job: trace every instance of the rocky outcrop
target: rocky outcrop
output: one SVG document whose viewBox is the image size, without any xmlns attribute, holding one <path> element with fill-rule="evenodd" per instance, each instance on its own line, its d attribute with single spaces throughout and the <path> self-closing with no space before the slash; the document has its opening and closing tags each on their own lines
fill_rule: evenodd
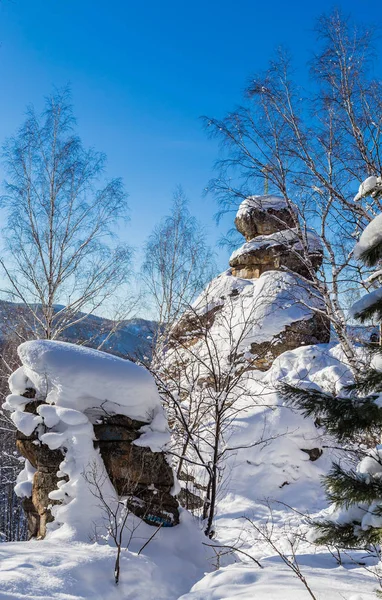
<svg viewBox="0 0 382 600">
<path fill-rule="evenodd" d="M 226 354 L 236 362 L 249 363 L 251 368 L 266 370 L 271 366 L 275 358 L 284 352 L 301 346 L 328 342 L 330 338 L 329 321 L 323 316 L 324 308 L 322 297 L 312 281 L 312 276 L 322 263 L 323 252 L 320 240 L 314 231 L 300 229 L 297 214 L 287 201 L 278 196 L 251 196 L 243 201 L 236 216 L 235 225 L 247 241 L 230 257 L 230 269 L 211 282 L 195 302 L 192 308 L 185 313 L 173 329 L 169 347 L 188 348 L 206 339 L 206 331 L 219 347 L 219 355 Z M 169 369 L 184 359 L 185 352 L 180 352 L 172 366 L 169 358 Z M 239 338 L 239 343 L 235 346 L 235 338 Z M 229 344 L 235 348 L 234 356 Z"/>
<path fill-rule="evenodd" d="M 260 277 L 265 271 L 286 269 L 310 279 L 311 275 L 310 267 L 316 270 L 322 263 L 323 253 L 321 243 L 317 235 L 311 230 L 299 230 L 297 216 L 283 198 L 272 196 L 251 196 L 242 203 L 239 209 L 235 220 L 235 224 L 239 232 L 245 236 L 247 242 L 232 254 L 230 261 L 233 275 L 250 279 Z M 305 260 L 308 255 L 310 260 Z"/>
<path fill-rule="evenodd" d="M 299 274 L 307 278 L 311 278 L 310 262 L 316 270 L 322 263 L 322 248 L 316 235 L 312 232 L 307 232 L 304 236 L 304 241 L 308 250 L 309 262 L 305 260 L 305 252 L 296 229 L 277 232 L 267 236 L 259 236 L 246 243 L 232 254 L 230 260 L 233 275 L 250 279 L 259 277 L 266 271 L 284 268 Z"/>
<path fill-rule="evenodd" d="M 281 230 L 295 227 L 296 223 L 296 216 L 293 214 L 283 198 L 271 195 L 265 196 L 251 196 L 245 199 L 241 204 L 235 219 L 235 225 L 238 231 L 249 241 L 260 235 L 269 235 L 277 232 Z"/>
<path fill-rule="evenodd" d="M 132 419 L 122 414 L 98 418 L 94 424 L 94 445 L 99 448 L 108 475 L 118 495 L 126 498 L 130 510 L 150 525 L 170 527 L 179 523 L 178 503 L 172 492 L 174 485 L 174 477 L 172 469 L 167 460 L 164 452 L 154 452 L 148 447 L 133 444 L 141 435 L 140 430 L 146 423 Z M 32 491 L 31 497 L 24 498 L 23 505 L 28 521 L 28 533 L 30 538 L 44 538 L 47 530 L 47 524 L 53 521 L 51 507 L 59 502 L 50 499 L 49 494 L 55 490 L 62 478 L 57 476 L 64 455 L 62 449 L 52 450 L 39 440 L 37 430 L 28 437 L 18 430 L 17 437 L 17 448 L 21 455 L 26 458 L 36 471 L 33 476 Z M 37 414 L 36 409 L 44 403 L 40 401 L 28 402 L 25 408 L 26 412 Z M 35 390 L 30 389 L 26 392 L 27 398 L 34 398 Z"/>
<path fill-rule="evenodd" d="M 252 343 L 250 347 L 251 354 L 255 357 L 254 363 L 258 369 L 264 371 L 268 369 L 276 358 L 285 352 L 299 347 L 305 345 L 313 345 L 328 342 L 330 335 L 328 321 L 319 314 L 315 313 L 308 319 L 297 321 L 289 325 L 286 325 L 284 330 L 275 335 L 272 340 L 259 343 Z"/>
</svg>

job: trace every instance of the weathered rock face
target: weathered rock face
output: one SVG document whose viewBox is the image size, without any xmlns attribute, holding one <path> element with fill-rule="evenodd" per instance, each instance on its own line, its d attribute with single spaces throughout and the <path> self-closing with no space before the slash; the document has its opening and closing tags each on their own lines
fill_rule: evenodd
<svg viewBox="0 0 382 600">
<path fill-rule="evenodd" d="M 272 196 L 252 196 L 243 201 L 234 221 L 238 231 L 244 235 L 247 241 L 244 245 L 233 253 L 230 259 L 232 274 L 236 277 L 247 279 L 257 279 L 267 272 L 287 270 L 310 280 L 312 276 L 312 270 L 316 271 L 322 263 L 323 255 L 321 243 L 314 231 L 299 232 L 297 216 L 283 198 Z M 294 349 L 300 346 L 328 342 L 330 338 L 330 327 L 327 319 L 320 314 L 313 311 L 310 318 L 304 318 L 288 324 L 270 340 L 251 344 L 250 351 L 256 358 L 254 363 L 258 369 L 267 370 L 275 358 L 285 351 Z M 299 299 L 299 282 L 296 286 L 295 299 Z M 319 292 L 312 289 L 312 296 Z M 269 320 L 274 315 L 269 314 Z"/>
<path fill-rule="evenodd" d="M 147 424 L 122 415 L 99 418 L 94 425 L 95 438 L 94 445 L 99 448 L 107 473 L 118 494 L 127 498 L 129 509 L 147 523 L 151 525 L 173 526 L 179 523 L 178 501 L 171 493 L 174 484 L 173 471 L 166 459 L 164 452 L 154 452 L 148 447 L 135 446 L 132 442 L 140 437 L 139 429 Z M 52 450 L 40 442 L 35 431 L 30 437 L 18 431 L 17 440 L 17 450 L 29 461 L 36 471 L 33 477 L 32 496 L 23 500 L 24 509 L 27 515 L 29 537 L 44 538 L 46 534 L 46 525 L 54 520 L 50 508 L 58 502 L 49 499 L 49 494 L 57 488 L 58 480 L 57 473 L 64 456 L 61 449 Z M 26 411 L 37 414 L 36 409 L 44 402 L 38 401 L 27 404 Z M 28 393 L 28 398 L 33 398 L 34 390 Z"/>
<path fill-rule="evenodd" d="M 295 230 L 288 230 L 275 233 L 268 236 L 258 236 L 251 241 L 246 243 L 232 254 L 230 261 L 233 275 L 244 278 L 251 279 L 260 277 L 264 272 L 284 268 L 310 279 L 311 276 L 308 265 L 304 259 L 304 252 Z M 309 249 L 309 257 L 315 270 L 322 264 L 322 250 L 315 235 L 311 233 L 307 237 L 306 242 Z"/>
<path fill-rule="evenodd" d="M 278 334 L 269 342 L 263 342 L 259 344 L 252 343 L 250 349 L 251 353 L 256 357 L 255 360 L 256 367 L 260 370 L 267 370 L 278 356 L 287 351 L 292 350 L 303 345 L 313 345 L 323 343 L 322 339 L 326 339 L 325 343 L 329 341 L 330 333 L 327 320 L 319 314 L 313 314 L 311 318 L 307 320 L 301 320 L 286 326 L 284 330 Z"/>
<path fill-rule="evenodd" d="M 46 525 L 53 520 L 50 508 L 56 503 L 49 498 L 49 493 L 57 488 L 58 478 L 56 474 L 63 459 L 63 455 L 61 450 L 51 450 L 46 446 L 41 444 L 35 432 L 28 436 L 18 431 L 17 434 L 16 446 L 21 455 L 28 460 L 36 471 L 34 475 L 31 498 L 24 498 L 23 502 L 23 506 L 28 518 L 28 533 L 29 537 L 43 538 L 46 534 Z M 42 404 L 41 400 L 27 404 L 26 408 L 26 412 L 35 413 L 38 406 Z M 35 390 L 30 390 L 25 395 L 29 398 L 35 398 Z"/>
<path fill-rule="evenodd" d="M 229 262 L 234 276 L 248 278 L 258 278 L 266 271 L 286 268 L 311 280 L 310 266 L 304 258 L 308 255 L 315 271 L 322 263 L 323 252 L 320 241 L 313 231 L 307 231 L 299 232 L 297 228 L 298 224 L 297 217 L 283 198 L 272 196 L 253 196 L 246 199 L 240 206 L 235 222 L 238 231 L 244 235 L 247 242 L 232 254 Z"/>
<path fill-rule="evenodd" d="M 139 430 L 145 423 L 131 419 L 127 416 L 117 415 L 102 419 L 102 423 L 95 423 L 94 429 L 97 440 L 96 444 L 99 448 L 102 458 L 111 481 L 120 496 L 134 497 L 136 501 L 129 500 L 130 509 L 147 523 L 155 525 L 172 526 L 179 523 L 178 503 L 171 493 L 174 483 L 173 471 L 169 465 L 163 452 L 152 452 L 149 447 L 136 446 L 132 442 L 140 437 Z"/>
</svg>

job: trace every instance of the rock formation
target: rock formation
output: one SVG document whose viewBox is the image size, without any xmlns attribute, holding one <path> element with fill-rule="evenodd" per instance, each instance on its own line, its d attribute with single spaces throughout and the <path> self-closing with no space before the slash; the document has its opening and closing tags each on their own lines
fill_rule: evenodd
<svg viewBox="0 0 382 600">
<path fill-rule="evenodd" d="M 231 255 L 230 264 L 234 276 L 246 278 L 259 278 L 264 272 L 286 268 L 309 279 L 310 275 L 304 259 L 304 250 L 296 226 L 296 217 L 283 199 L 275 196 L 254 196 L 248 198 L 241 204 L 235 220 L 236 229 L 246 237 L 246 243 Z M 322 247 L 319 239 L 315 232 L 307 230 L 302 236 L 309 255 L 310 261 L 316 269 L 322 264 Z"/>
<path fill-rule="evenodd" d="M 319 237 L 311 230 L 300 236 L 296 228 L 296 216 L 283 198 L 275 196 L 252 196 L 242 201 L 235 220 L 236 228 L 247 240 L 230 258 L 230 269 L 213 280 L 173 329 L 170 347 L 182 346 L 189 347 L 199 342 L 209 332 L 214 339 L 220 339 L 219 346 L 222 355 L 231 353 L 230 349 L 223 339 L 222 330 L 229 325 L 230 333 L 225 333 L 232 347 L 232 339 L 238 339 L 242 352 L 235 352 L 235 360 L 241 357 L 256 369 L 267 370 L 275 358 L 284 352 L 301 346 L 328 342 L 330 337 L 329 321 L 320 314 L 324 309 L 323 299 L 311 281 L 311 273 L 303 257 L 308 253 L 310 263 L 316 271 L 322 263 L 323 253 Z"/>
<path fill-rule="evenodd" d="M 129 509 L 150 525 L 174 526 L 179 522 L 178 504 L 171 491 L 174 486 L 174 476 L 163 452 L 152 452 L 150 448 L 136 446 L 131 443 L 140 437 L 139 429 L 147 424 L 122 415 L 101 417 L 93 427 L 95 436 L 94 445 L 99 448 L 109 477 L 119 497 L 133 497 L 137 500 L 129 503 Z M 64 455 L 61 449 L 52 450 L 38 440 L 37 430 L 28 437 L 18 430 L 16 445 L 21 455 L 26 458 L 36 471 L 33 476 L 31 497 L 24 497 L 23 505 L 28 521 L 28 534 L 30 538 L 44 538 L 47 530 L 47 524 L 53 521 L 51 507 L 59 503 L 49 498 L 49 494 L 56 489 L 60 480 L 57 474 Z M 36 409 L 44 403 L 33 402 L 26 405 L 29 413 L 37 414 Z M 35 394 L 35 390 L 28 390 L 27 395 Z"/>
<path fill-rule="evenodd" d="M 167 427 L 157 391 L 151 377 L 143 368 L 118 358 L 96 351 L 59 342 L 38 341 L 24 343 L 18 350 L 24 364 L 10 378 L 11 393 L 4 406 L 12 412 L 11 417 L 18 429 L 17 449 L 27 461 L 14 491 L 22 497 L 28 521 L 29 537 L 45 538 L 48 523 L 58 519 L 57 524 L 67 523 L 75 527 L 78 513 L 75 505 L 79 498 L 90 503 L 82 514 L 84 522 L 89 511 L 88 531 L 92 533 L 94 515 L 99 511 L 101 487 L 105 484 L 104 497 L 125 498 L 127 509 L 150 525 L 172 526 L 179 523 L 178 503 L 174 495 L 175 481 L 173 471 L 162 448 L 168 438 Z M 102 382 L 109 372 L 111 381 Z M 66 508 L 63 516 L 59 514 L 60 507 Z M 142 407 L 139 402 L 139 389 L 142 395 Z M 109 486 L 115 489 L 111 496 Z M 147 418 L 139 417 L 147 412 Z M 120 397 L 125 389 L 125 398 Z M 148 410 L 151 406 L 151 418 Z"/>
</svg>

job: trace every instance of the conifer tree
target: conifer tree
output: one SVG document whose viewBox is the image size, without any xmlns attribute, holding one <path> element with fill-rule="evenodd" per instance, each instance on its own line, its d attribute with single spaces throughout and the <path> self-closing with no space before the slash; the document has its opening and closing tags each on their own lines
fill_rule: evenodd
<svg viewBox="0 0 382 600">
<path fill-rule="evenodd" d="M 382 444 L 368 450 L 355 468 L 346 468 L 335 462 L 324 481 L 328 499 L 332 505 L 329 518 L 314 523 L 318 533 L 316 542 L 347 548 L 364 548 L 382 542 Z M 340 396 L 334 396 L 315 389 L 304 389 L 287 385 L 282 387 L 288 403 L 300 409 L 305 416 L 312 417 L 342 444 L 357 441 L 360 437 L 372 439 L 380 438 L 382 431 L 382 346 L 370 346 L 371 359 L 369 367 L 360 370 L 355 383 L 344 388 Z M 380 265 L 382 261 L 382 214 L 379 214 L 365 229 L 354 251 L 355 256 L 367 266 L 376 268 L 374 283 L 380 279 L 382 273 Z M 362 323 L 372 318 L 382 321 L 382 286 L 364 295 L 352 308 L 352 316 Z M 382 194 L 382 178 L 372 176 L 362 183 L 355 200 L 368 196 L 376 197 Z"/>
</svg>

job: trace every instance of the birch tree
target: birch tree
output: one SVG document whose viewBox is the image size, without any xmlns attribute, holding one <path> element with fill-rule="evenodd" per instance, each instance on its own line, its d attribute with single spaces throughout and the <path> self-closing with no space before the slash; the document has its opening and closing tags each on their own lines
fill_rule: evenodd
<svg viewBox="0 0 382 600">
<path fill-rule="evenodd" d="M 58 338 L 69 327 L 76 324 L 99 308 L 127 281 L 131 251 L 126 245 L 118 244 L 113 239 L 114 226 L 126 217 L 126 196 L 121 179 L 105 181 L 104 174 L 106 160 L 105 155 L 92 149 L 86 149 L 75 131 L 75 123 L 68 90 L 56 92 L 46 99 L 45 109 L 40 116 L 33 107 L 28 109 L 26 119 L 15 135 L 6 141 L 4 155 L 7 177 L 2 203 L 7 215 L 6 226 L 3 231 L 4 246 L 0 262 L 5 282 L 3 290 L 12 300 L 24 304 L 27 321 L 36 335 L 49 339 Z"/>
<path fill-rule="evenodd" d="M 171 327 L 179 318 L 183 312 L 214 274 L 215 267 L 213 254 L 206 241 L 206 234 L 202 226 L 191 214 L 188 207 L 188 201 L 180 185 L 174 192 L 172 205 L 170 214 L 162 219 L 160 223 L 155 227 L 148 239 L 145 248 L 145 258 L 142 271 L 144 282 L 155 317 L 158 322 L 158 329 L 156 337 L 157 352 L 160 346 L 164 342 Z"/>
</svg>

